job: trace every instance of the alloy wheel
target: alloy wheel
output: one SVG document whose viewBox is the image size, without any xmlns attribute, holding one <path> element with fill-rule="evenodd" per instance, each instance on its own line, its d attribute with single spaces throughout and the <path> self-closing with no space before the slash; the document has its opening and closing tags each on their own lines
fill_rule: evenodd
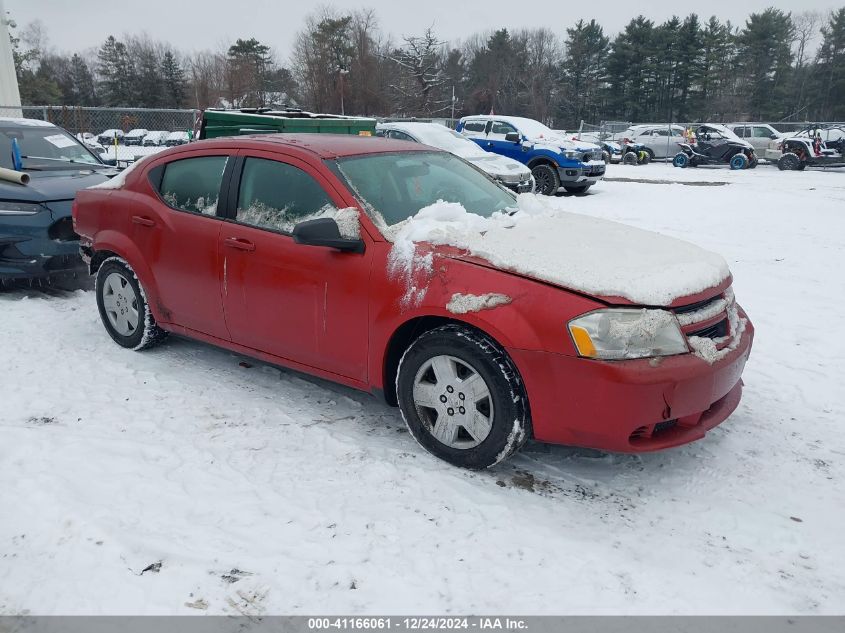
<svg viewBox="0 0 845 633">
<path fill-rule="evenodd" d="M 413 400 L 421 420 L 433 437 L 446 446 L 458 449 L 474 448 L 483 442 L 491 432 L 494 416 L 493 403 L 488 385 L 476 369 L 466 362 L 452 356 L 438 355 L 427 360 L 417 371 L 413 385 Z"/>
<path fill-rule="evenodd" d="M 106 278 L 103 284 L 102 297 L 103 305 L 109 322 L 116 332 L 122 336 L 130 336 L 138 329 L 139 321 L 138 298 L 132 286 L 124 276 L 116 272 L 112 272 Z"/>
</svg>

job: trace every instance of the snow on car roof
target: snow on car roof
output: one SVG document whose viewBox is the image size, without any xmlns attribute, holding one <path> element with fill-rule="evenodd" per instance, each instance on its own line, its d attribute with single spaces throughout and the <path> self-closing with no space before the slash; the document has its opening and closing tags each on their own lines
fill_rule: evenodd
<svg viewBox="0 0 845 633">
<path fill-rule="evenodd" d="M 457 132 L 438 123 L 418 122 L 392 122 L 377 125 L 378 129 L 391 129 L 405 132 L 413 136 L 421 143 L 448 151 L 465 157 L 485 156 L 489 153 L 482 149 L 475 143 Z"/>
<path fill-rule="evenodd" d="M 334 158 L 375 153 L 419 151 L 440 151 L 414 142 L 376 137 L 341 134 L 306 133 L 288 134 L 283 132 L 273 134 L 260 134 L 218 138 L 199 141 L 190 145 L 191 149 L 206 146 L 257 146 L 278 145 L 298 147 L 316 154 L 320 158 Z"/>
<path fill-rule="evenodd" d="M 0 124 L 10 124 L 23 126 L 44 127 L 56 127 L 55 125 L 49 122 L 36 119 L 32 119 L 12 117 L 0 117 Z"/>
</svg>

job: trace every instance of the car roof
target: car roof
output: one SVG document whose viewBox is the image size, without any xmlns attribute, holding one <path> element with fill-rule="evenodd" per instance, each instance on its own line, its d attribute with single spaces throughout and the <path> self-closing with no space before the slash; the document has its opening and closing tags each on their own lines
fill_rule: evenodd
<svg viewBox="0 0 845 633">
<path fill-rule="evenodd" d="M 0 125 L 9 126 L 32 127 L 58 127 L 49 122 L 37 119 L 32 119 L 13 117 L 0 117 Z"/>
<path fill-rule="evenodd" d="M 304 133 L 278 133 L 274 134 L 262 134 L 215 138 L 192 143 L 185 148 L 218 147 L 265 149 L 276 147 L 292 147 L 307 151 L 321 158 L 334 158 L 357 155 L 391 152 L 424 151 L 442 151 L 413 142 L 384 138 L 343 134 Z"/>
<path fill-rule="evenodd" d="M 461 118 L 461 121 L 476 120 L 485 120 L 483 121 L 491 120 L 512 123 L 516 125 L 523 123 L 538 124 L 538 121 L 525 117 L 498 115 L 472 115 Z"/>
</svg>

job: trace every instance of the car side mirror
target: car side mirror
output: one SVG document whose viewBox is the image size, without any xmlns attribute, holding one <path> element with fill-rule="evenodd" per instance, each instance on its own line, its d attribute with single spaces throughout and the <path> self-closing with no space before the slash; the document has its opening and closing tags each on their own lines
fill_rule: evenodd
<svg viewBox="0 0 845 633">
<path fill-rule="evenodd" d="M 294 226 L 292 236 L 297 244 L 332 248 L 346 252 L 364 253 L 364 240 L 342 237 L 337 223 L 333 218 L 318 218 L 301 222 Z"/>
<path fill-rule="evenodd" d="M 771 140 L 775 140 L 775 139 L 779 138 L 777 134 L 771 134 L 770 137 Z"/>
<path fill-rule="evenodd" d="M 510 132 L 512 133 L 507 133 L 505 136 L 505 141 L 508 142 L 519 143 L 521 140 L 520 134 L 516 132 Z"/>
</svg>

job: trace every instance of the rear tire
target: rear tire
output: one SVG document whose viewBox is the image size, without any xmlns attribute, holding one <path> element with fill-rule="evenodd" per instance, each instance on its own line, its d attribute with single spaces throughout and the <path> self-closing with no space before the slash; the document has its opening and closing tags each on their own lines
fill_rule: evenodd
<svg viewBox="0 0 845 633">
<path fill-rule="evenodd" d="M 644 158 L 642 162 L 642 164 L 647 164 L 651 162 L 655 159 L 655 155 L 653 151 L 649 148 L 645 148 L 645 152 L 646 156 Z"/>
<path fill-rule="evenodd" d="M 530 417 L 524 389 L 517 370 L 504 350 L 485 334 L 461 325 L 451 324 L 424 333 L 412 343 L 400 360 L 396 381 L 397 396 L 400 409 L 410 432 L 420 445 L 435 456 L 456 466 L 472 469 L 488 468 L 506 459 L 520 449 L 530 433 Z"/>
<path fill-rule="evenodd" d="M 95 290 L 98 309 L 105 328 L 113 340 L 120 346 L 138 351 L 155 346 L 167 337 L 167 332 L 158 327 L 147 303 L 146 296 L 135 273 L 126 261 L 118 257 L 110 257 L 103 262 L 97 272 Z"/>
<path fill-rule="evenodd" d="M 609 152 L 605 151 L 602 152 L 602 157 L 603 161 L 606 165 L 610 163 L 611 161 L 611 156 Z"/>
<path fill-rule="evenodd" d="M 629 151 L 624 154 L 622 160 L 623 164 L 628 165 L 638 165 L 638 158 L 636 152 Z"/>
<path fill-rule="evenodd" d="M 544 195 L 554 195 L 560 187 L 560 179 L 556 169 L 552 166 L 548 164 L 542 164 L 535 166 L 532 170 L 536 185 L 536 191 Z"/>
</svg>

